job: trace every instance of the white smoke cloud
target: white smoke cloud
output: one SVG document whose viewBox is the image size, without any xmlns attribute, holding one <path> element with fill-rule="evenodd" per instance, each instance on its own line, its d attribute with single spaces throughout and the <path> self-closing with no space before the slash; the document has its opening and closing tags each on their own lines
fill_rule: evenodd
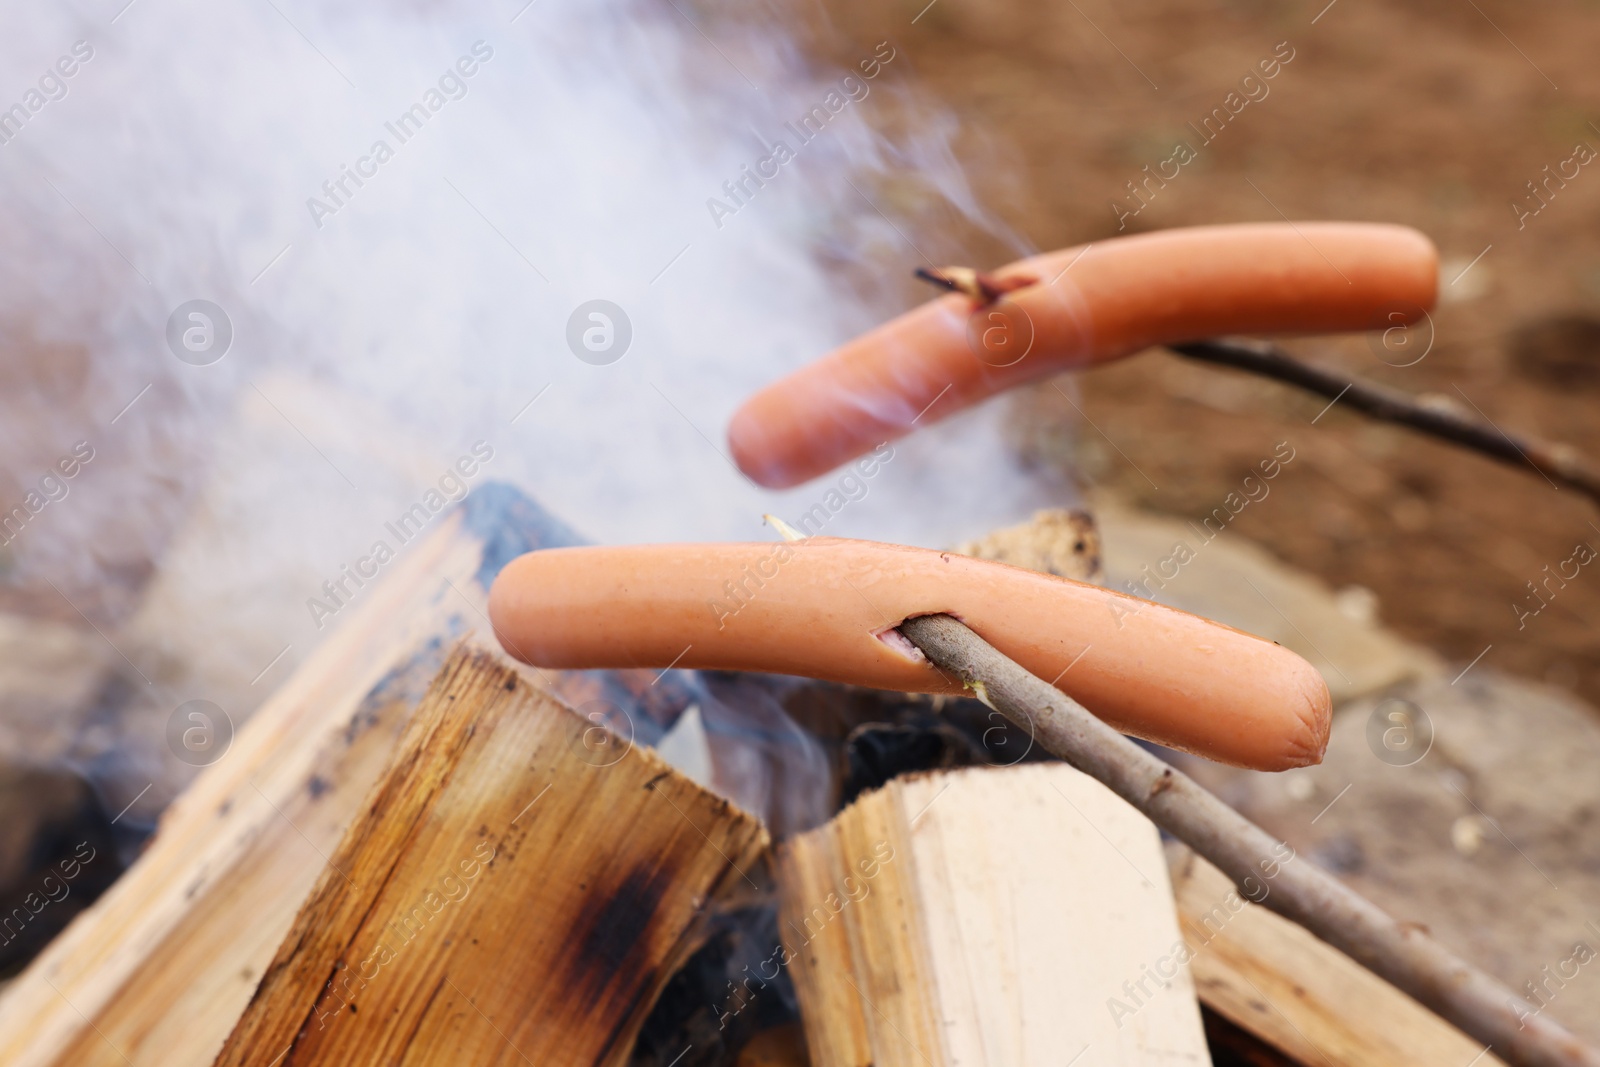
<svg viewBox="0 0 1600 1067">
<path fill-rule="evenodd" d="M 919 211 L 882 192 L 882 177 L 993 232 L 951 151 L 952 123 L 914 85 L 905 42 L 888 41 L 896 56 L 756 195 L 720 221 L 707 203 L 856 70 L 815 69 L 785 37 L 773 10 L 731 23 L 678 4 L 509 2 L 487 11 L 452 5 L 366 7 L 292 0 L 207 4 L 192 0 L 12 8 L 0 20 L 0 108 L 15 99 L 26 111 L 0 148 L 0 336 L 14 365 L 0 401 L 0 506 L 6 507 L 79 439 L 94 446 L 96 461 L 10 545 L 9 603 L 52 603 L 46 577 L 88 615 L 115 623 L 145 604 L 128 640 L 148 652 L 178 695 L 247 704 L 271 686 L 247 684 L 278 648 L 293 645 L 284 670 L 319 640 L 305 602 L 479 439 L 496 449 L 484 476 L 515 482 L 593 540 L 767 539 L 762 512 L 798 519 L 838 478 L 780 493 L 754 487 L 731 467 L 723 437 L 729 415 L 748 393 L 903 307 L 903 287 L 860 280 L 903 277 L 927 255 L 960 261 L 960 243 L 919 225 Z M 831 518 L 827 533 L 942 546 L 1009 520 L 1046 501 L 1043 488 L 1012 471 L 990 406 L 900 444 L 867 493 Z M 207 367 L 179 361 L 167 345 L 168 314 L 196 298 L 220 304 L 234 328 L 229 352 Z M 620 360 L 597 367 L 568 349 L 568 319 L 581 303 L 603 299 L 623 308 L 632 342 Z M 43 107 L 28 111 L 28 90 L 80 41 L 93 52 Z M 896 108 L 896 139 L 875 133 L 873 108 Z M 397 136 L 393 124 L 417 104 L 427 113 Z"/>
</svg>

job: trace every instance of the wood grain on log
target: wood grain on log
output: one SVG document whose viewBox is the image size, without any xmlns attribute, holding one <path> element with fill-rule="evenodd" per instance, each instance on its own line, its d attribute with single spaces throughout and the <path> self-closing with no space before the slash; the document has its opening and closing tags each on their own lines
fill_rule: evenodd
<svg viewBox="0 0 1600 1067">
<path fill-rule="evenodd" d="M 451 660 L 422 704 L 396 758 L 340 844 L 218 1059 L 218 1067 L 422 1064 L 622 1064 L 658 991 L 690 951 L 708 900 L 743 878 L 768 844 L 762 824 L 675 772 L 646 747 L 597 748 L 585 736 L 595 727 L 530 686 L 488 652 L 464 651 Z"/>
<path fill-rule="evenodd" d="M 1209 1062 L 1193 985 L 1181 966 L 1166 967 L 1181 939 L 1157 832 L 1150 822 L 1093 780 L 1065 765 L 1036 763 L 1005 769 L 986 768 L 899 778 L 863 797 L 824 827 L 792 840 L 780 850 L 781 925 L 815 1067 L 931 1067 L 959 1063 L 1066 1063 L 1093 1048 L 1087 1063 Z"/>
<path fill-rule="evenodd" d="M 1178 842 L 1167 845 L 1167 855 L 1186 942 L 1193 953 L 1189 966 L 1201 998 L 1209 1007 L 1303 1063 L 1358 1067 L 1385 1067 L 1401 1063 L 1417 1067 L 1489 1067 L 1503 1062 L 1409 997 L 1297 925 L 1245 900 L 1221 872 Z"/>
</svg>

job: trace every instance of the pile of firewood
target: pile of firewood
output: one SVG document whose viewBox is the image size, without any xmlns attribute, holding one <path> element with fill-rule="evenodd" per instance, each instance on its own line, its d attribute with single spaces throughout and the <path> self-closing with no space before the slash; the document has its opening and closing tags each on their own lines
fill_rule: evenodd
<svg viewBox="0 0 1600 1067">
<path fill-rule="evenodd" d="M 670 679 L 540 671 L 512 662 L 486 636 L 486 587 L 510 557 L 567 536 L 526 499 L 495 485 L 481 490 L 413 552 L 237 735 L 233 748 L 172 805 L 141 859 L 0 997 L 0 1062 L 17 1065 L 744 1064 L 886 1065 L 1209 1062 L 1486 1065 L 1495 1057 L 1342 954 L 1259 905 L 1275 891 L 1275 870 L 1239 888 L 1094 779 L 1062 763 L 1000 757 L 964 742 L 952 713 L 925 729 L 884 728 L 870 738 L 841 711 L 832 731 L 855 759 L 836 800 L 854 799 L 829 822 L 774 844 L 764 823 L 681 775 L 635 737 L 658 733 L 684 706 Z M 970 704 L 981 740 L 988 711 L 972 700 Z M 630 708 L 618 721 L 591 707 Z"/>
</svg>

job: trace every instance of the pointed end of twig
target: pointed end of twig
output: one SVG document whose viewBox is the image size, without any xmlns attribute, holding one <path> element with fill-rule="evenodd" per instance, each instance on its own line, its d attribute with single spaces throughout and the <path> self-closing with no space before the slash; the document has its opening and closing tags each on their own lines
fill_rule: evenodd
<svg viewBox="0 0 1600 1067">
<path fill-rule="evenodd" d="M 948 266 L 936 269 L 918 268 L 913 272 L 915 277 L 950 291 L 968 296 L 979 307 L 992 304 L 1006 294 L 1038 283 L 1038 279 L 1031 276 L 1013 276 L 1001 278 L 962 266 Z"/>
<path fill-rule="evenodd" d="M 768 513 L 763 515 L 765 522 L 776 530 L 785 541 L 793 542 L 805 539 L 805 535 L 775 515 Z"/>
<path fill-rule="evenodd" d="M 963 291 L 956 281 L 949 277 L 945 272 L 932 270 L 927 268 L 919 267 L 912 273 L 918 279 L 953 292 L 959 292 Z"/>
</svg>

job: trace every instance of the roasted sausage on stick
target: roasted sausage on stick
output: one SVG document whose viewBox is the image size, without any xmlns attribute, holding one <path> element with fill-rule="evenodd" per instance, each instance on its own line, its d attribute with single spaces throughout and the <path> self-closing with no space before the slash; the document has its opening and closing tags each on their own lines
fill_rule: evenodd
<svg viewBox="0 0 1600 1067">
<path fill-rule="evenodd" d="M 1418 319 L 1435 303 L 1438 255 L 1430 241 L 1414 229 L 1395 225 L 1309 222 L 1194 227 L 1120 238 L 1024 259 L 988 275 L 982 300 L 951 293 L 890 321 L 755 394 L 733 415 L 728 434 L 733 457 L 747 476 L 767 487 L 788 487 L 810 480 L 871 449 L 1010 388 L 1075 368 L 1113 360 L 1152 346 L 1238 333 L 1303 334 L 1391 329 Z"/>
<path fill-rule="evenodd" d="M 909 692 L 960 694 L 963 685 L 934 668 L 895 628 L 908 617 L 942 613 L 957 617 L 1026 669 L 1053 683 L 1119 730 L 1223 762 L 1270 771 L 1320 762 L 1328 735 L 1331 704 L 1326 684 L 1308 662 L 1276 644 L 1178 610 L 1087 584 L 946 552 L 846 539 L 815 537 L 792 543 L 679 544 L 546 549 L 523 555 L 505 568 L 490 592 L 490 618 L 503 647 L 523 661 L 550 668 L 676 667 L 764 671 Z"/>
</svg>

